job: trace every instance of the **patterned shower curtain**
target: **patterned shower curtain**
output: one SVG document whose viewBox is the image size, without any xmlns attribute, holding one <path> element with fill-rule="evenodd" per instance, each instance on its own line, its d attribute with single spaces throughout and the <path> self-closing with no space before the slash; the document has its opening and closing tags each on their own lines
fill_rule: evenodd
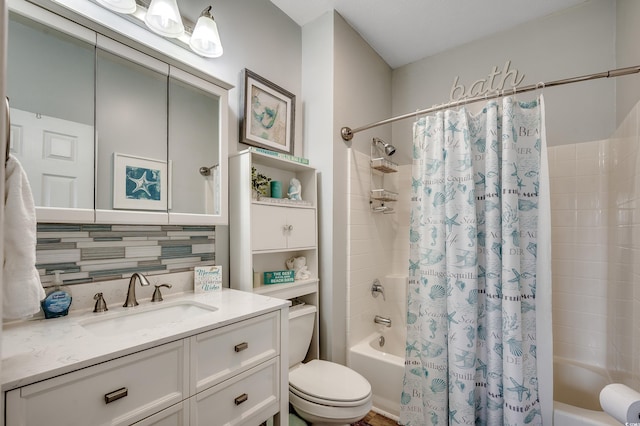
<svg viewBox="0 0 640 426">
<path fill-rule="evenodd" d="M 501 109 L 495 101 L 489 102 L 480 114 L 473 116 L 464 108 L 422 118 L 414 124 L 409 284 L 405 375 L 401 403 L 400 424 L 415 426 L 471 424 L 492 426 L 542 424 L 537 372 L 536 288 L 552 284 L 536 280 L 539 215 L 549 214 L 538 210 L 539 199 L 549 196 L 547 179 L 541 180 L 541 153 L 545 147 L 543 98 L 526 103 L 506 97 Z"/>
</svg>

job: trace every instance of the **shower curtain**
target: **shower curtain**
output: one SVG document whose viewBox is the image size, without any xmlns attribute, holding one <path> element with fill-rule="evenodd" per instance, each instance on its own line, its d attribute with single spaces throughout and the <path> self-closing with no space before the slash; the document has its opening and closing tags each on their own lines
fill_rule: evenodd
<svg viewBox="0 0 640 426">
<path fill-rule="evenodd" d="M 409 281 L 407 320 L 406 362 L 399 423 L 414 426 L 457 424 L 496 425 L 538 425 L 549 419 L 552 404 L 539 388 L 540 372 L 546 378 L 552 367 L 549 349 L 543 350 L 546 360 L 538 360 L 540 341 L 550 347 L 550 216 L 543 101 L 541 97 L 525 104 L 506 96 L 500 109 L 496 101 L 489 102 L 478 115 L 472 115 L 464 108 L 457 111 L 450 110 L 419 119 L 414 125 Z"/>
</svg>

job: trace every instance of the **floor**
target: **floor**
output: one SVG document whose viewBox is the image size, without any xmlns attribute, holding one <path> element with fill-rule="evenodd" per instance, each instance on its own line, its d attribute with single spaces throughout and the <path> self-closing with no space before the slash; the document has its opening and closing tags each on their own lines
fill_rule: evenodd
<svg viewBox="0 0 640 426">
<path fill-rule="evenodd" d="M 370 411 L 367 415 L 363 420 L 359 422 L 354 424 L 353 426 L 397 426 L 398 423 L 377 413 Z"/>
</svg>

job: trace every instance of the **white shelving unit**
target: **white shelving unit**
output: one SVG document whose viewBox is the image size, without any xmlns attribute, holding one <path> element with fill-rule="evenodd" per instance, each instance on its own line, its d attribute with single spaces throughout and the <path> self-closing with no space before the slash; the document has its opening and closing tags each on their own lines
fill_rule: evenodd
<svg viewBox="0 0 640 426">
<path fill-rule="evenodd" d="M 315 168 L 289 158 L 285 155 L 270 154 L 258 149 L 251 148 L 232 155 L 229 160 L 230 286 L 235 289 L 273 297 L 300 301 L 318 306 L 319 277 L 317 223 L 317 173 Z M 302 183 L 302 200 L 273 199 L 264 197 L 256 198 L 253 194 L 251 179 L 252 166 L 261 174 L 282 183 L 282 194 L 286 197 L 290 180 L 295 177 Z M 294 256 L 304 256 L 311 278 L 290 283 L 263 285 L 263 272 L 285 270 L 285 261 Z M 316 329 L 307 359 L 318 358 L 318 320 Z M 254 284 L 254 272 L 258 274 L 260 282 Z"/>
</svg>

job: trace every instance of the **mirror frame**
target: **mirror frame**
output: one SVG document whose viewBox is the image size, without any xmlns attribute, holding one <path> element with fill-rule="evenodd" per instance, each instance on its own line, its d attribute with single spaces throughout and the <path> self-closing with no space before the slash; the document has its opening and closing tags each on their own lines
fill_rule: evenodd
<svg viewBox="0 0 640 426">
<path fill-rule="evenodd" d="M 115 210 L 96 210 L 94 196 L 94 209 L 86 209 L 43 207 L 36 207 L 37 222 L 72 223 L 209 225 L 228 225 L 228 136 L 229 116 L 228 91 L 235 86 L 216 77 L 210 73 L 212 62 L 189 51 L 90 1 L 86 0 L 32 0 L 33 3 L 23 0 L 9 0 L 9 10 L 57 30 L 86 41 L 100 48 L 98 39 L 113 38 L 117 42 L 167 64 L 170 69 L 175 68 L 175 76 L 190 75 L 204 81 L 207 90 L 219 97 L 219 134 L 220 214 L 201 214 Z M 191 84 L 192 82 L 179 77 L 177 78 Z"/>
</svg>

